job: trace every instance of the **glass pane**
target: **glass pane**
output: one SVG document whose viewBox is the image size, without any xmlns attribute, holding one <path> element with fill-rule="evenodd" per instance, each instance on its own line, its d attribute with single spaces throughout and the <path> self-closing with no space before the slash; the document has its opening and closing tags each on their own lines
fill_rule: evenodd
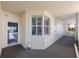
<svg viewBox="0 0 79 59">
<path fill-rule="evenodd" d="M 37 25 L 42 25 L 42 18 L 38 18 L 37 23 Z"/>
<path fill-rule="evenodd" d="M 36 18 L 32 18 L 32 25 L 36 25 Z"/>
<path fill-rule="evenodd" d="M 42 35 L 42 27 L 37 27 L 37 35 Z"/>
<path fill-rule="evenodd" d="M 36 27 L 32 27 L 32 35 L 36 35 Z"/>
<path fill-rule="evenodd" d="M 8 22 L 8 44 L 14 42 L 18 42 L 18 23 L 16 23 Z"/>
<path fill-rule="evenodd" d="M 46 17 L 44 20 L 44 24 L 45 26 L 49 26 L 49 18 Z"/>
<path fill-rule="evenodd" d="M 48 27 L 44 27 L 44 34 L 49 34 L 49 28 Z"/>
<path fill-rule="evenodd" d="M 69 24 L 68 27 L 68 31 L 75 31 L 76 30 L 75 25 L 76 24 Z"/>
</svg>

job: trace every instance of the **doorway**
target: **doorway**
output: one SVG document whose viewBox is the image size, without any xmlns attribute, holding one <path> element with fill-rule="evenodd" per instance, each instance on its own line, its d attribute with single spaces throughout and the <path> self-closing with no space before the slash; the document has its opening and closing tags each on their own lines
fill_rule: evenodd
<svg viewBox="0 0 79 59">
<path fill-rule="evenodd" d="M 7 33 L 8 31 L 7 35 L 8 34 L 7 38 L 8 40 L 8 44 L 15 43 L 19 42 L 18 41 L 18 23 L 8 22 L 8 26 Z"/>
</svg>

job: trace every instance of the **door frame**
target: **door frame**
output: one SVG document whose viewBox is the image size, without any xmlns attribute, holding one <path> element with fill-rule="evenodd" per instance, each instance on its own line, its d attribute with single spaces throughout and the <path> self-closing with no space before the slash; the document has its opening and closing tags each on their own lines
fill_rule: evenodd
<svg viewBox="0 0 79 59">
<path fill-rule="evenodd" d="M 9 20 L 7 21 L 6 22 L 6 47 L 12 46 L 15 45 L 20 44 L 20 22 L 16 21 L 12 21 L 11 19 L 11 21 Z M 14 43 L 16 42 L 9 44 L 8 43 L 8 31 L 7 33 L 8 26 L 8 22 L 17 23 L 18 23 L 18 42 Z"/>
</svg>

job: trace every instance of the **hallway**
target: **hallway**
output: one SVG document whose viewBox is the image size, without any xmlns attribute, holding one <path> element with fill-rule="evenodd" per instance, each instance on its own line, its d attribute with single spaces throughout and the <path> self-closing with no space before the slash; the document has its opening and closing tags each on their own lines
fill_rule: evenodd
<svg viewBox="0 0 79 59">
<path fill-rule="evenodd" d="M 29 53 L 26 51 L 25 50 L 21 45 L 17 45 L 12 47 L 10 47 L 3 49 L 2 54 L 2 56 L 0 57 L 5 58 L 30 58 L 28 57 L 33 58 L 75 58 L 76 56 L 74 46 L 74 38 L 73 37 L 69 37 L 65 36 L 63 37 L 57 41 L 45 50 L 32 50 L 31 53 Z"/>
</svg>

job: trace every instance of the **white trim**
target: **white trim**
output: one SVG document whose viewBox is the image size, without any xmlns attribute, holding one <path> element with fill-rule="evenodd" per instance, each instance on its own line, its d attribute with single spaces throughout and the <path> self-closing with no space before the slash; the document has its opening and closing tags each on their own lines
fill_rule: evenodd
<svg viewBox="0 0 79 59">
<path fill-rule="evenodd" d="M 44 38 L 44 15 L 42 18 L 42 34 Z"/>
<path fill-rule="evenodd" d="M 75 50 L 76 54 L 76 57 L 79 58 L 78 50 L 76 44 L 74 43 Z"/>
<path fill-rule="evenodd" d="M 10 44 L 9 43 L 7 47 L 13 46 L 18 44 L 20 43 L 14 42 Z"/>
<path fill-rule="evenodd" d="M 18 44 L 20 44 L 20 26 L 19 22 L 15 21 L 7 21 L 6 24 L 6 47 L 12 46 Z M 14 42 L 10 44 L 8 44 L 7 33 L 8 35 L 7 31 L 8 27 L 8 22 L 18 23 L 18 42 Z"/>
<path fill-rule="evenodd" d="M 31 21 L 29 22 L 31 23 L 30 28 L 31 26 L 30 30 L 31 34 L 30 32 L 31 36 L 42 36 L 43 32 L 42 30 L 42 34 L 41 35 L 37 35 L 37 27 L 42 27 L 42 25 L 37 25 L 37 21 L 38 19 L 37 18 L 42 17 L 44 16 L 38 15 L 31 15 L 30 18 Z M 35 26 L 36 28 L 36 35 L 32 35 L 32 27 Z M 32 25 L 32 18 L 34 18 L 35 16 L 36 20 L 36 25 Z M 42 20 L 42 22 L 43 22 L 43 21 Z"/>
<path fill-rule="evenodd" d="M 1 50 L 0 52 L 0 57 L 1 55 Z"/>
<path fill-rule="evenodd" d="M 31 31 L 30 29 L 31 34 L 30 32 L 31 36 L 46 36 L 50 35 L 50 18 L 46 16 L 36 15 L 31 15 L 30 18 L 31 22 L 30 20 L 31 26 L 30 24 L 31 29 L 30 27 Z M 40 26 L 41 27 L 42 26 L 42 35 L 37 35 L 37 27 Z M 37 19 L 38 17 L 42 17 L 42 25 L 38 25 L 37 24 Z M 45 17 L 47 17 L 49 21 L 49 26 L 45 26 L 44 23 Z M 36 35 L 32 35 L 32 27 L 35 26 L 36 26 Z M 49 31 L 49 34 L 44 34 L 44 27 L 48 27 Z M 32 18 L 36 17 L 34 18 L 36 18 L 36 25 L 32 25 Z"/>
<path fill-rule="evenodd" d="M 43 34 L 44 36 L 48 36 L 52 34 L 50 33 L 51 31 L 50 19 L 48 16 L 44 16 L 43 23 Z M 47 17 L 49 21 L 49 25 L 48 26 L 44 24 L 45 20 L 45 17 Z M 44 27 L 48 27 L 49 33 L 47 34 L 44 33 Z"/>
<path fill-rule="evenodd" d="M 32 16 L 30 16 L 30 38 L 32 35 Z"/>
</svg>

